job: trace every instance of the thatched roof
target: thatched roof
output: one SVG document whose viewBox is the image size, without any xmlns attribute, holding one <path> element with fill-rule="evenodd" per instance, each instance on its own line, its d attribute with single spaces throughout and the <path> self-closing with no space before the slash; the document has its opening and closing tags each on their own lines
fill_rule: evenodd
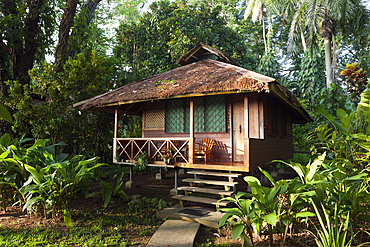
<svg viewBox="0 0 370 247">
<path fill-rule="evenodd" d="M 192 97 L 216 94 L 227 94 L 245 92 L 263 92 L 270 93 L 271 89 L 279 91 L 276 95 L 284 98 L 287 104 L 294 108 L 300 119 L 305 119 L 305 122 L 311 120 L 309 115 L 290 92 L 290 91 L 278 83 L 274 79 L 237 66 L 218 61 L 207 59 L 171 70 L 127 85 L 75 104 L 74 107 L 78 107 L 82 109 L 88 109 L 104 111 L 113 111 L 115 106 L 138 103 L 148 101 L 184 97 Z M 279 85 L 272 88 L 272 84 Z"/>
<path fill-rule="evenodd" d="M 234 65 L 238 65 L 233 59 L 229 57 L 224 53 L 217 49 L 199 42 L 190 50 L 176 61 L 179 65 L 183 66 L 188 64 L 202 60 L 204 60 L 205 57 L 209 56 L 213 56 L 217 57 L 217 60 L 223 62 L 228 63 Z"/>
</svg>

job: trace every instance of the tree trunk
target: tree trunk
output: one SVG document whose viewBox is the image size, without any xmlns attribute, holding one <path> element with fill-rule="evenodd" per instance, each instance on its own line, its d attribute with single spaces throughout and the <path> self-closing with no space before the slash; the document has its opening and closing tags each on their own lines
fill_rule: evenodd
<svg viewBox="0 0 370 247">
<path fill-rule="evenodd" d="M 334 37 L 336 33 L 333 21 L 332 20 L 329 15 L 325 15 L 322 25 L 319 32 L 320 36 L 324 38 L 325 52 L 326 72 L 326 77 L 327 87 L 329 90 L 331 83 L 334 83 L 333 74 L 332 62 L 331 47 L 331 41 L 332 37 Z"/>
<path fill-rule="evenodd" d="M 304 53 L 305 52 L 307 48 L 307 46 L 304 35 L 302 31 L 302 29 L 300 33 L 301 35 L 301 40 Z"/>
<path fill-rule="evenodd" d="M 29 84 L 30 80 L 29 76 L 28 71 L 33 68 L 33 65 L 35 58 L 36 53 L 40 43 L 36 40 L 39 33 L 40 14 L 40 10 L 44 4 L 46 0 L 34 0 L 32 1 L 24 1 L 28 8 L 28 12 L 24 20 L 24 39 L 16 35 L 13 36 L 13 40 L 11 44 L 6 45 L 2 43 L 3 48 L 8 52 L 11 57 L 12 63 L 13 79 L 19 81 L 20 84 L 23 85 Z M 3 12 L 4 16 L 17 15 L 19 10 L 17 8 L 16 4 L 8 0 L 4 1 Z M 9 32 L 18 32 L 16 31 L 22 27 L 18 25 L 13 28 L 9 28 Z"/>
<path fill-rule="evenodd" d="M 325 51 L 326 72 L 326 81 L 327 87 L 329 90 L 331 83 L 334 83 L 333 78 L 332 68 L 331 61 L 332 61 L 331 54 L 331 37 L 324 37 Z"/>
<path fill-rule="evenodd" d="M 268 49 L 267 48 L 267 44 L 265 30 L 265 22 L 263 16 L 262 18 L 263 33 L 263 38 L 265 49 L 265 55 L 267 56 Z"/>
<path fill-rule="evenodd" d="M 77 0 L 66 0 L 66 5 L 65 3 L 64 11 L 59 29 L 58 45 L 57 46 L 55 54 L 55 59 L 56 71 L 60 71 L 62 67 L 62 62 L 65 58 L 65 56 L 68 45 L 69 34 L 71 26 L 72 26 L 76 11 L 77 5 Z"/>
</svg>

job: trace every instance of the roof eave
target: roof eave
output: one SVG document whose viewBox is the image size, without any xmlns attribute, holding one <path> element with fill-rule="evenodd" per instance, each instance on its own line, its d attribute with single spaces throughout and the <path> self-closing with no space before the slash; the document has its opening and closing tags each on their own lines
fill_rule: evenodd
<svg viewBox="0 0 370 247">
<path fill-rule="evenodd" d="M 222 91 L 216 92 L 196 93 L 188 94 L 172 96 L 171 97 L 157 98 L 143 99 L 137 100 L 123 101 L 106 104 L 101 105 L 88 108 L 89 110 L 93 108 L 93 110 L 97 110 L 100 108 L 112 107 L 117 106 L 132 104 L 147 102 L 151 102 L 155 101 L 164 100 L 174 99 L 183 98 L 200 97 L 204 96 L 219 95 L 230 94 L 247 93 L 254 92 L 256 91 L 245 90 L 241 90 L 235 91 Z M 83 102 L 80 102 L 75 104 L 72 106 L 74 107 L 82 106 Z"/>
<path fill-rule="evenodd" d="M 304 111 L 298 106 L 294 104 L 293 103 L 279 88 L 278 85 L 277 81 L 276 83 L 269 83 L 269 88 L 272 94 L 278 98 L 291 108 L 298 116 L 302 117 L 302 120 L 296 121 L 296 123 L 303 123 L 312 122 L 313 120 L 308 113 Z"/>
</svg>

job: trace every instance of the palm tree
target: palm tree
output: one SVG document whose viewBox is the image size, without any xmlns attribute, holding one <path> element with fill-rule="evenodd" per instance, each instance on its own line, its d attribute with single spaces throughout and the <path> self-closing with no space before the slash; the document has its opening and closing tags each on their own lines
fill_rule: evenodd
<svg viewBox="0 0 370 247">
<path fill-rule="evenodd" d="M 267 55 L 268 51 L 268 45 L 266 41 L 265 24 L 263 13 L 263 9 L 265 5 L 266 9 L 267 7 L 271 1 L 272 0 L 246 0 L 246 7 L 244 15 L 245 20 L 246 19 L 248 18 L 251 13 L 252 15 L 252 21 L 253 23 L 257 21 L 257 18 L 261 23 L 262 21 L 262 27 L 264 44 L 265 48 L 265 55 Z M 270 21 L 270 29 L 272 24 Z"/>
<path fill-rule="evenodd" d="M 296 52 L 298 45 L 298 41 L 302 41 L 307 38 L 311 47 L 312 48 L 317 42 L 318 38 L 318 34 L 324 38 L 325 50 L 326 74 L 326 80 L 327 88 L 330 88 L 331 83 L 334 83 L 334 67 L 336 64 L 332 62 L 332 41 L 335 48 L 335 42 L 336 30 L 340 30 L 342 35 L 346 31 L 346 27 L 352 24 L 351 28 L 360 27 L 359 17 L 364 17 L 368 13 L 363 5 L 361 5 L 361 0 L 285 0 L 285 6 L 286 8 L 294 6 L 294 16 L 291 24 L 289 36 L 289 48 L 291 52 Z"/>
</svg>

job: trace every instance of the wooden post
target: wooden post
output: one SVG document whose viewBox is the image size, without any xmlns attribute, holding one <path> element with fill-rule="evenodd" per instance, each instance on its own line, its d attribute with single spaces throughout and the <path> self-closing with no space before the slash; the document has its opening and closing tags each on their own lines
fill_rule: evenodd
<svg viewBox="0 0 370 247">
<path fill-rule="evenodd" d="M 175 189 L 179 188 L 178 187 L 178 169 L 176 166 L 174 170 L 175 170 L 175 182 L 174 180 L 175 184 Z"/>
<path fill-rule="evenodd" d="M 189 150 L 189 163 L 192 164 L 194 163 L 194 99 L 190 99 L 190 133 Z"/>
<path fill-rule="evenodd" d="M 249 114 L 250 116 L 249 107 L 249 103 L 248 97 L 244 97 L 244 130 L 245 128 L 244 135 L 244 167 L 248 167 L 247 172 L 251 171 L 250 162 L 250 150 L 249 146 L 250 142 L 249 137 Z"/>
<path fill-rule="evenodd" d="M 129 181 L 132 182 L 133 182 L 133 167 L 134 166 L 130 165 L 130 176 Z"/>
<path fill-rule="evenodd" d="M 117 162 L 116 155 L 117 157 L 117 139 L 116 141 L 118 130 L 118 107 L 116 107 L 115 110 L 115 115 L 114 132 L 113 149 L 113 163 Z"/>
</svg>

